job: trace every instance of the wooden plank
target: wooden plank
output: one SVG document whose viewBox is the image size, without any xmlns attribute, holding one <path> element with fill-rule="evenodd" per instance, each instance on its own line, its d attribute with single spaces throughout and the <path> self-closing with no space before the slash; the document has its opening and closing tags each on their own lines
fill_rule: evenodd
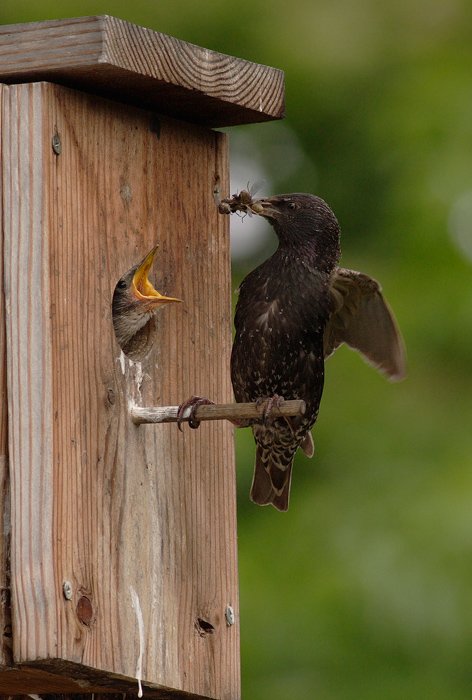
<svg viewBox="0 0 472 700">
<path fill-rule="evenodd" d="M 8 418 L 5 327 L 5 304 L 3 284 L 3 226 L 0 230 L 0 515 L 0 641 L 0 666 L 7 666 L 12 664 L 12 633 L 10 599 L 10 486 L 8 452 Z M 0 83 L 0 135 L 2 132 L 3 96 L 3 87 Z M 2 178 L 0 170 L 0 223 L 3 219 L 1 191 L 2 192 Z M 2 146 L 0 138 L 0 164 L 2 161 Z"/>
<path fill-rule="evenodd" d="M 12 580 L 14 663 L 46 668 L 50 658 L 135 681 L 142 661 L 142 682 L 213 698 L 239 698 L 239 643 L 234 452 L 231 426 L 219 423 L 204 424 L 198 431 L 179 432 L 174 424 L 151 428 L 132 424 L 128 404 L 179 403 L 195 392 L 225 404 L 232 399 L 228 367 L 231 348 L 230 264 L 227 217 L 218 216 L 212 193 L 217 183 L 224 192 L 228 190 L 228 149 L 227 136 L 53 85 L 39 83 L 5 87 L 4 161 L 5 249 L 12 513 Z M 158 314 L 148 355 L 139 362 L 124 357 L 116 341 L 110 316 L 114 285 L 125 271 L 142 258 L 158 241 L 160 246 L 151 277 L 160 292 L 182 298 L 184 305 L 170 305 Z M 61 155 L 55 155 L 50 143 L 55 132 L 61 138 Z M 229 605 L 235 610 L 236 624 L 228 627 L 224 614 Z M 73 599 L 65 600 L 62 584 L 69 581 Z"/>
<path fill-rule="evenodd" d="M 67 19 L 0 26 L 0 82 L 13 83 L 46 80 L 145 108 L 188 121 L 212 127 L 218 127 L 280 119 L 285 116 L 284 75 L 280 70 L 209 50 L 109 16 L 93 16 L 74 19 Z"/>
<path fill-rule="evenodd" d="M 0 700 L 19 700 L 22 696 L 29 700 L 28 696 L 47 695 L 55 694 L 64 695 L 74 700 L 110 700 L 123 700 L 123 696 L 137 698 L 137 686 L 135 680 L 114 676 L 76 664 L 59 660 L 40 661 L 41 668 L 32 664 L 22 667 L 15 666 L 0 673 Z M 153 700 L 202 700 L 202 696 L 187 692 L 155 685 L 147 685 L 143 690 L 143 697 Z"/>
<path fill-rule="evenodd" d="M 27 616 L 28 592 L 32 591 L 30 599 L 38 602 L 25 623 L 36 628 L 35 645 L 40 656 L 54 644 L 55 606 L 50 606 L 51 576 L 53 567 L 52 502 L 48 497 L 52 492 L 52 437 L 51 370 L 49 348 L 49 313 L 47 267 L 42 265 L 43 236 L 42 102 L 40 93 L 24 90 L 19 96 L 4 86 L 4 100 L 2 140 L 3 174 L 4 274 L 6 310 L 6 326 L 10 471 L 12 508 L 12 516 L 17 518 L 15 525 L 16 540 L 11 557 L 12 603 L 20 617 Z"/>
</svg>

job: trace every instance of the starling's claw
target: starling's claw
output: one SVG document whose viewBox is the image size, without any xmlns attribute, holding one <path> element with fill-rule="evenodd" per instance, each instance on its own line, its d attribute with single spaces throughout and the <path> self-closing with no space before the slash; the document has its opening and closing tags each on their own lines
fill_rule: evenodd
<svg viewBox="0 0 472 700">
<path fill-rule="evenodd" d="M 292 435 L 295 435 L 296 433 L 295 429 L 291 420 L 290 417 L 286 416 L 284 416 L 286 422 L 291 431 Z"/>
<path fill-rule="evenodd" d="M 265 407 L 263 411 L 263 422 L 265 426 L 270 426 L 273 422 L 274 419 L 271 414 L 273 410 L 274 405 L 279 409 L 284 401 L 284 398 L 276 394 L 271 397 L 261 397 L 256 400 L 256 406 L 259 407 L 265 402 L 267 401 L 267 405 Z"/>
<path fill-rule="evenodd" d="M 201 423 L 195 419 L 195 413 L 198 406 L 205 405 L 213 405 L 215 402 L 207 398 L 194 395 L 181 404 L 180 405 L 177 414 L 177 422 L 179 430 L 183 432 L 181 425 L 183 421 L 185 411 L 191 407 L 190 415 L 188 421 L 189 427 L 193 429 L 197 429 Z"/>
</svg>

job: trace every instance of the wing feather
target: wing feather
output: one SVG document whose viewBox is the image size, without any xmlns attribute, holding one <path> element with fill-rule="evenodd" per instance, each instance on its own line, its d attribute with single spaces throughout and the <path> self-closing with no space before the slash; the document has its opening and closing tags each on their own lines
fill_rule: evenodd
<svg viewBox="0 0 472 700">
<path fill-rule="evenodd" d="M 406 377 L 406 357 L 403 339 L 392 310 L 382 295 L 380 284 L 372 278 L 362 273 L 337 267 L 331 277 L 329 290 L 330 298 L 330 315 L 324 334 L 324 354 L 326 360 L 343 342 L 358 351 L 366 361 L 382 373 L 388 376 L 391 381 L 400 381 Z"/>
</svg>

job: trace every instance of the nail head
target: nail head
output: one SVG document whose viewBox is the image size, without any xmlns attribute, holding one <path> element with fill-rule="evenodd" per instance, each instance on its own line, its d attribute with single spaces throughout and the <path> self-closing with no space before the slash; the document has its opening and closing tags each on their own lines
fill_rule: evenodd
<svg viewBox="0 0 472 700">
<path fill-rule="evenodd" d="M 235 615 L 234 610 L 232 606 L 228 606 L 225 612 L 225 616 L 228 627 L 234 625 L 235 621 Z"/>
</svg>

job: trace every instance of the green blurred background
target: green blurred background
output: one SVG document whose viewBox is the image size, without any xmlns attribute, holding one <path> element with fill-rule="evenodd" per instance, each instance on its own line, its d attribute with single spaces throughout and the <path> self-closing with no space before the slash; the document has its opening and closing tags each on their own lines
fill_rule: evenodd
<svg viewBox="0 0 472 700">
<path fill-rule="evenodd" d="M 283 69 L 286 75 L 287 119 L 283 122 L 228 129 L 232 141 L 233 190 L 262 177 L 268 178 L 262 194 L 309 190 L 329 201 L 342 226 L 343 265 L 366 272 L 380 281 L 404 332 L 409 358 L 409 379 L 391 386 L 345 347 L 329 360 L 319 421 L 314 429 L 315 459 L 297 457 L 289 513 L 254 506 L 248 499 L 255 449 L 250 431 L 237 431 L 237 446 L 243 697 L 247 700 L 306 699 L 470 699 L 472 692 L 472 472 L 471 468 L 472 304 L 472 6 L 469 0 L 403 0 L 380 3 L 376 0 L 241 0 L 229 3 L 198 0 L 88 0 L 74 2 L 3 0 L 0 9 L 1 24 L 107 13 L 205 47 Z M 268 223 L 233 217 L 234 253 L 234 285 L 275 247 Z"/>
</svg>

